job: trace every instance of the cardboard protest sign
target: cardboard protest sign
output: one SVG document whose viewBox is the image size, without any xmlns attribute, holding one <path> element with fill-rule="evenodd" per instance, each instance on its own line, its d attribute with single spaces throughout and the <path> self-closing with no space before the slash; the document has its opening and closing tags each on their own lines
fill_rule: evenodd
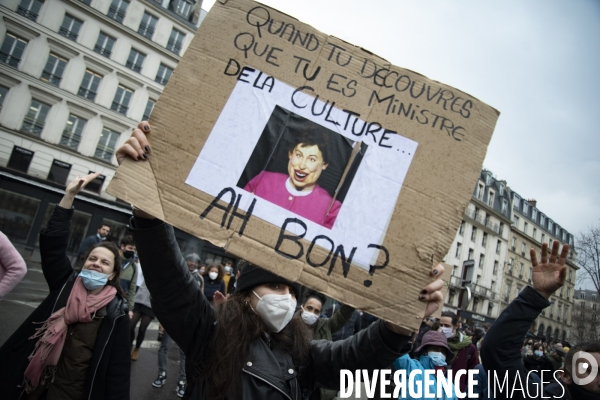
<svg viewBox="0 0 600 400">
<path fill-rule="evenodd" d="M 249 0 L 232 0 L 214 4 L 165 89 L 150 118 L 153 150 L 149 163 L 124 162 L 106 191 L 192 234 L 226 248 L 228 252 L 382 318 L 412 329 L 418 328 L 425 305 L 417 300 L 421 289 L 430 281 L 429 272 L 433 264 L 441 261 L 452 242 L 479 173 L 499 112 L 468 94 L 394 65 L 367 51 L 330 36 L 273 9 Z"/>
</svg>

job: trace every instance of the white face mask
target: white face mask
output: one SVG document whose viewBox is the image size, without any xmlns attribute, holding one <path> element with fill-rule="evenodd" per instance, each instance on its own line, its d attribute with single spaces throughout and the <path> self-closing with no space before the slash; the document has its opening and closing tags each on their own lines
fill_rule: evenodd
<svg viewBox="0 0 600 400">
<path fill-rule="evenodd" d="M 310 326 L 314 324 L 318 319 L 319 316 L 318 316 L 311 312 L 307 312 L 303 307 L 301 307 L 303 311 L 302 310 L 301 316 L 302 320 L 308 325 Z"/>
<path fill-rule="evenodd" d="M 253 293 L 259 300 L 257 304 L 255 312 L 259 315 L 270 331 L 277 333 L 281 331 L 289 322 L 292 319 L 296 305 L 296 300 L 293 299 L 291 294 L 280 295 L 272 294 L 266 294 L 261 299 L 253 290 Z"/>
<path fill-rule="evenodd" d="M 230 274 L 231 272 L 231 267 L 227 266 L 225 266 L 224 269 L 227 274 Z"/>
<path fill-rule="evenodd" d="M 440 327 L 440 331 L 444 334 L 447 339 L 449 339 L 453 337 L 454 336 L 453 331 L 453 329 L 448 327 Z"/>
<path fill-rule="evenodd" d="M 209 274 L 208 274 L 210 279 L 212 280 L 216 280 L 218 276 L 218 273 L 216 272 L 209 272 Z"/>
</svg>

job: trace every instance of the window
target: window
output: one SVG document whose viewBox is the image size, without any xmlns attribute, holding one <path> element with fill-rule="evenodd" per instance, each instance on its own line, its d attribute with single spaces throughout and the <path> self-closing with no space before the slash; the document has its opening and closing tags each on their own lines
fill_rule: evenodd
<svg viewBox="0 0 600 400">
<path fill-rule="evenodd" d="M 192 6 L 192 2 L 188 0 L 175 0 L 173 6 L 173 10 L 178 14 L 182 16 L 187 19 L 189 15 Z"/>
<path fill-rule="evenodd" d="M 52 53 L 50 53 L 49 57 L 43 72 L 40 79 L 56 86 L 59 86 L 64 72 L 64 70 L 68 61 Z"/>
<path fill-rule="evenodd" d="M 514 262 L 513 258 L 509 258 L 508 264 L 509 268 L 508 273 L 511 274 L 512 274 L 513 262 Z"/>
<path fill-rule="evenodd" d="M 100 32 L 96 43 L 94 47 L 95 52 L 102 55 L 106 57 L 110 57 L 114 45 L 116 41 L 116 39 L 108 35 L 103 32 Z"/>
<path fill-rule="evenodd" d="M 492 315 L 493 309 L 493 305 L 494 304 L 490 303 L 489 302 L 488 307 L 487 315 L 491 317 Z"/>
<path fill-rule="evenodd" d="M 473 241 L 475 241 L 476 238 L 477 228 L 475 227 L 472 228 L 471 239 Z"/>
<path fill-rule="evenodd" d="M 533 272 L 532 268 L 529 268 L 528 273 L 528 281 L 531 282 L 532 276 L 532 270 Z"/>
<path fill-rule="evenodd" d="M 89 183 L 85 186 L 84 190 L 100 194 L 103 185 L 106 177 L 103 175 L 99 175 L 98 177 Z M 115 237 L 113 230 L 114 225 L 110 224 L 111 228 L 111 236 Z M 95 172 L 93 171 L 89 171 L 90 174 Z"/>
<path fill-rule="evenodd" d="M 77 150 L 78 147 L 81 140 L 82 132 L 87 122 L 87 120 L 78 117 L 71 114 L 69 117 L 60 141 L 60 145 L 66 146 L 71 148 Z"/>
<path fill-rule="evenodd" d="M 592 303 L 592 310 L 595 310 L 593 311 L 597 310 L 597 304 L 596 303 Z"/>
<path fill-rule="evenodd" d="M 482 244 L 484 247 L 487 243 L 487 239 L 488 235 L 485 231 L 483 234 L 482 243 Z"/>
<path fill-rule="evenodd" d="M 20 62 L 27 43 L 26 39 L 22 39 L 17 36 L 7 32 L 5 36 L 4 41 L 0 49 L 0 62 L 6 63 L 13 67 L 17 68 Z"/>
<path fill-rule="evenodd" d="M 532 236 L 535 240 L 537 236 L 537 228 L 533 228 Z"/>
<path fill-rule="evenodd" d="M 523 256 L 525 255 L 526 247 L 526 243 L 523 242 L 522 245 L 521 252 Z"/>
<path fill-rule="evenodd" d="M 483 269 L 484 264 L 485 262 L 485 258 L 484 254 L 480 254 L 479 265 L 477 266 L 481 269 Z"/>
<path fill-rule="evenodd" d="M 496 250 L 496 254 L 500 254 L 501 248 L 501 241 L 499 240 L 497 240 Z"/>
<path fill-rule="evenodd" d="M 94 101 L 96 95 L 98 90 L 98 87 L 102 78 L 103 77 L 89 70 L 86 70 L 80 87 L 78 93 L 78 95 L 88 99 L 89 100 Z"/>
<path fill-rule="evenodd" d="M 18 146 L 14 146 L 8 163 L 7 167 L 21 172 L 27 173 L 34 154 L 34 152 L 24 148 Z M 3 231 L 6 232 L 3 226 Z"/>
<path fill-rule="evenodd" d="M 497 275 L 498 267 L 498 261 L 496 260 L 494 261 L 493 270 L 493 275 Z M 492 288 L 493 290 L 494 283 L 493 281 L 492 284 Z"/>
<path fill-rule="evenodd" d="M 464 231 L 465 223 L 465 221 L 462 221 L 460 226 L 459 227 L 459 235 L 463 235 Z"/>
<path fill-rule="evenodd" d="M 519 268 L 518 272 L 519 274 L 519 278 L 522 278 L 523 274 L 524 264 L 522 263 L 519 264 Z"/>
<path fill-rule="evenodd" d="M 117 21 L 118 22 L 122 23 L 124 19 L 129 3 L 128 1 L 124 0 L 112 0 L 111 4 L 108 11 L 107 16 Z"/>
<path fill-rule="evenodd" d="M 502 236 L 504 228 L 504 223 L 500 223 L 499 226 L 499 235 Z"/>
<path fill-rule="evenodd" d="M 516 248 L 516 239 L 514 236 L 512 239 L 511 246 L 511 248 L 514 252 Z"/>
<path fill-rule="evenodd" d="M 514 226 L 518 228 L 519 224 L 519 217 L 517 215 L 513 215 L 513 222 Z"/>
<path fill-rule="evenodd" d="M 19 194 L 0 189 L 0 225 L 4 233 L 10 233 L 11 242 L 26 242 L 41 202 L 41 200 L 29 197 L 23 196 Z"/>
<path fill-rule="evenodd" d="M 68 14 L 66 14 L 64 18 L 61 26 L 58 33 L 74 41 L 76 41 L 78 37 L 79 32 L 83 22 L 73 17 Z"/>
<path fill-rule="evenodd" d="M 173 28 L 169 39 L 166 48 L 176 54 L 180 54 L 184 37 L 185 37 L 185 34 Z"/>
<path fill-rule="evenodd" d="M 524 201 L 523 204 L 523 214 L 526 215 L 528 214 L 528 211 L 529 205 L 527 201 Z"/>
<path fill-rule="evenodd" d="M 116 144 L 120 135 L 119 133 L 110 130 L 106 128 L 104 128 L 98 143 L 94 156 L 98 158 L 103 159 L 110 162 L 113 155 L 115 151 Z"/>
<path fill-rule="evenodd" d="M 40 136 L 45 124 L 46 118 L 48 113 L 51 107 L 34 99 L 31 102 L 30 107 L 27 114 L 24 119 L 21 130 L 35 135 Z"/>
<path fill-rule="evenodd" d="M 499 184 L 499 195 L 502 196 L 504 195 L 504 184 L 500 183 Z"/>
<path fill-rule="evenodd" d="M 543 228 L 545 224 L 545 217 L 542 213 L 540 216 L 540 224 Z"/>
<path fill-rule="evenodd" d="M 161 64 L 158 70 L 158 72 L 155 79 L 156 82 L 162 85 L 166 85 L 174 70 L 168 67 L 163 64 Z"/>
<path fill-rule="evenodd" d="M 510 282 L 508 282 L 505 291 L 505 302 L 508 302 L 510 295 L 512 283 Z"/>
<path fill-rule="evenodd" d="M 133 92 L 130 90 L 120 85 L 119 85 L 116 92 L 113 102 L 111 106 L 111 109 L 124 115 L 126 114 L 128 109 L 131 98 Z"/>
<path fill-rule="evenodd" d="M 536 208 L 532 208 L 532 215 L 531 217 L 534 222 L 537 221 L 537 210 Z"/>
<path fill-rule="evenodd" d="M 528 231 L 528 222 L 524 222 L 523 228 L 523 232 L 527 233 Z"/>
<path fill-rule="evenodd" d="M 517 285 L 516 288 L 515 299 L 521 291 L 522 289 L 520 285 Z"/>
<path fill-rule="evenodd" d="M 488 196 L 488 205 L 493 208 L 495 196 L 494 190 L 493 192 L 490 188 Z"/>
<path fill-rule="evenodd" d="M 143 63 L 145 59 L 146 55 L 134 49 L 131 49 L 128 59 L 126 63 L 126 67 L 135 71 L 139 73 L 141 71 Z"/>
<path fill-rule="evenodd" d="M 55 159 L 53 162 L 47 180 L 55 182 L 64 185 L 66 184 L 69 173 L 72 165 Z"/>
<path fill-rule="evenodd" d="M 40 11 L 43 1 L 37 0 L 21 0 L 21 1 L 17 9 L 17 13 L 33 21 L 36 21 Z"/>
<path fill-rule="evenodd" d="M 553 230 L 553 224 L 552 220 L 548 220 L 548 230 L 551 234 Z"/>
<path fill-rule="evenodd" d="M 7 95 L 8 94 L 9 88 L 5 87 L 0 85 L 0 111 L 1 111 L 4 101 Z"/>
<path fill-rule="evenodd" d="M 545 240 L 545 235 L 543 232 L 541 235 L 541 238 L 540 242 L 543 243 L 544 243 L 546 239 Z"/>
<path fill-rule="evenodd" d="M 144 113 L 143 118 L 142 116 L 142 121 L 148 121 L 149 118 L 155 104 L 154 101 L 150 100 L 148 100 Z"/>
<path fill-rule="evenodd" d="M 508 205 L 508 201 L 506 199 L 502 199 L 501 213 L 504 214 L 508 213 L 507 212 Z"/>
<path fill-rule="evenodd" d="M 473 256 L 474 252 L 473 249 L 469 249 L 468 256 L 468 260 L 473 260 Z"/>
<path fill-rule="evenodd" d="M 461 248 L 462 250 L 462 245 L 461 243 L 457 243 L 457 246 L 455 256 L 456 258 L 460 258 Z"/>
<path fill-rule="evenodd" d="M 513 198 L 513 208 L 518 209 L 520 206 L 520 198 L 516 193 Z"/>
<path fill-rule="evenodd" d="M 150 39 L 152 38 L 155 28 L 158 19 L 152 15 L 146 12 L 145 11 L 138 29 L 138 33 Z"/>
</svg>

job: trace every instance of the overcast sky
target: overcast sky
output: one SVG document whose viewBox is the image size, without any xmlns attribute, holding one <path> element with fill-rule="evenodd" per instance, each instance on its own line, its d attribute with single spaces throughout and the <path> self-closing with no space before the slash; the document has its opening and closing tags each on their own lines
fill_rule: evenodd
<svg viewBox="0 0 600 400">
<path fill-rule="evenodd" d="M 495 1 L 437 0 L 373 0 L 369 2 L 354 0 L 261 0 L 266 4 L 313 26 L 321 31 L 367 49 L 398 66 L 409 69 L 464 91 L 495 108 L 501 112 L 484 164 L 499 179 L 506 180 L 509 186 L 524 198 L 535 198 L 539 209 L 560 225 L 576 235 L 590 226 L 600 224 L 600 83 L 600 1 L 592 0 L 499 0 Z M 205 0 L 202 8 L 210 9 L 215 0 Z"/>
</svg>

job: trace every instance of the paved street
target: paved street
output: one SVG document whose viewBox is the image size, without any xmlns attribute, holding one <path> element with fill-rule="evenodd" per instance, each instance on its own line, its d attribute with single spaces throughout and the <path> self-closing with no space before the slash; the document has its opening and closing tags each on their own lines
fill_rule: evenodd
<svg viewBox="0 0 600 400">
<path fill-rule="evenodd" d="M 140 351 L 138 361 L 132 362 L 131 377 L 131 400 L 138 400 L 146 399 L 153 400 L 178 398 L 175 392 L 177 375 L 179 364 L 179 351 L 176 345 L 172 345 L 169 351 L 168 379 L 166 385 L 161 388 L 154 388 L 151 384 L 157 375 L 157 355 L 159 344 L 156 340 L 158 332 L 158 324 L 155 319 L 150 325 L 146 334 L 146 338 Z M 39 263 L 30 263 L 27 274 L 17 287 L 0 302 L 0 344 L 4 342 L 22 322 L 45 297 L 48 293 L 46 284 Z"/>
</svg>

